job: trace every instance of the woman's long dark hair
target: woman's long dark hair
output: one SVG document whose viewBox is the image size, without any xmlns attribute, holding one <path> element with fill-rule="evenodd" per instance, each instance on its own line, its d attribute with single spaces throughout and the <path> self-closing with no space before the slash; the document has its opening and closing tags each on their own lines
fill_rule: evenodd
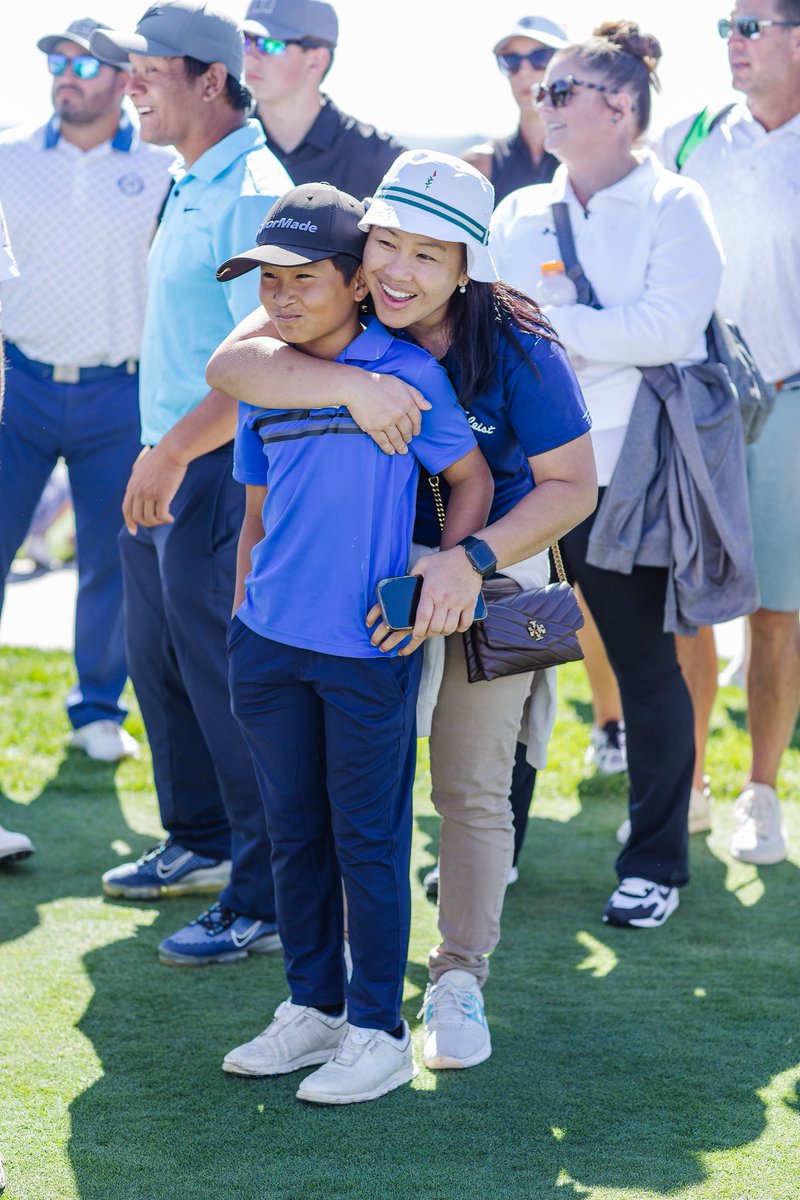
<svg viewBox="0 0 800 1200">
<path fill-rule="evenodd" d="M 558 342 L 556 334 L 537 304 L 527 296 L 503 282 L 489 283 L 470 280 L 464 293 L 454 292 L 449 304 L 448 321 L 451 341 L 449 353 L 455 357 L 459 374 L 459 400 L 464 408 L 469 408 L 473 396 L 491 386 L 498 357 L 503 352 L 503 342 L 510 342 L 535 372 L 535 366 L 516 335 L 518 331 L 537 335 L 549 341 Z"/>
</svg>

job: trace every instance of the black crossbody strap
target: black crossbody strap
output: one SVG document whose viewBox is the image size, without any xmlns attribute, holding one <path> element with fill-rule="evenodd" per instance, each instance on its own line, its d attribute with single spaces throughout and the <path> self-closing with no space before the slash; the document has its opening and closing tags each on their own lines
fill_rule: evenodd
<svg viewBox="0 0 800 1200">
<path fill-rule="evenodd" d="M 578 303 L 598 309 L 602 307 L 589 280 L 584 273 L 576 252 L 569 209 L 567 202 L 558 202 L 551 206 L 560 253 L 567 275 L 576 284 Z"/>
</svg>

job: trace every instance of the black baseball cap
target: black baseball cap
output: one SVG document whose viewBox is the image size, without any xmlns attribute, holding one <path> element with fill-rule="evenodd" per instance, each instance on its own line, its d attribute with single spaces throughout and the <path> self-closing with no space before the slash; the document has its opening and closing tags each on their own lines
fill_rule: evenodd
<svg viewBox="0 0 800 1200">
<path fill-rule="evenodd" d="M 328 183 L 309 183 L 294 188 L 284 194 L 268 212 L 256 236 L 257 246 L 224 262 L 216 272 L 217 279 L 224 282 L 237 277 L 263 264 L 291 267 L 322 260 L 338 254 L 347 254 L 361 261 L 367 235 L 358 228 L 359 221 L 365 216 L 365 206 L 352 196 Z"/>
</svg>

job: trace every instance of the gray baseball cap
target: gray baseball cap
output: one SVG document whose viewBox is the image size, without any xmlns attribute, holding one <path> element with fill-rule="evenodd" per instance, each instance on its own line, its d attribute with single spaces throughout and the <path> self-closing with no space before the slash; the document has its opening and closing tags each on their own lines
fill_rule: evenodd
<svg viewBox="0 0 800 1200">
<path fill-rule="evenodd" d="M 90 40 L 93 33 L 99 29 L 109 29 L 108 25 L 91 17 L 85 17 L 72 21 L 63 33 L 50 34 L 42 37 L 37 43 L 37 48 L 45 54 L 53 53 L 61 41 L 69 41 L 79 46 L 86 51 L 90 51 Z M 120 67 L 124 65 L 124 57 L 117 53 L 115 56 L 96 56 L 109 65 Z"/>
<path fill-rule="evenodd" d="M 515 25 L 493 46 L 493 53 L 497 54 L 507 42 L 516 37 L 525 37 L 539 42 L 543 45 L 556 50 L 562 49 L 568 45 L 570 40 L 564 28 L 548 17 L 540 15 L 529 15 L 519 18 Z"/>
<path fill-rule="evenodd" d="M 251 0 L 242 25 L 243 32 L 257 36 L 267 36 L 283 41 L 309 40 L 332 48 L 336 46 L 338 38 L 338 20 L 334 8 L 321 0 Z"/>
<path fill-rule="evenodd" d="M 95 32 L 91 38 L 92 53 L 114 60 L 126 59 L 130 53 L 155 57 L 192 57 L 204 63 L 221 62 L 235 79 L 241 78 L 243 66 L 243 41 L 235 19 L 205 3 L 194 0 L 163 0 L 150 6 L 140 19 L 134 32 L 114 30 Z"/>
</svg>

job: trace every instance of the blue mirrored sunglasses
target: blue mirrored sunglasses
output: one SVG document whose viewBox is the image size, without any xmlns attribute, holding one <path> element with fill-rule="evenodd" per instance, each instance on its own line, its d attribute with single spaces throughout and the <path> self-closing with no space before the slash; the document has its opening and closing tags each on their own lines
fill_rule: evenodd
<svg viewBox="0 0 800 1200">
<path fill-rule="evenodd" d="M 48 70 L 54 76 L 60 76 L 66 73 L 67 68 L 71 67 L 73 74 L 80 79 L 90 79 L 96 76 L 99 72 L 102 64 L 98 59 L 90 55 L 78 55 L 71 57 L 61 53 L 51 53 L 47 55 Z"/>
</svg>

